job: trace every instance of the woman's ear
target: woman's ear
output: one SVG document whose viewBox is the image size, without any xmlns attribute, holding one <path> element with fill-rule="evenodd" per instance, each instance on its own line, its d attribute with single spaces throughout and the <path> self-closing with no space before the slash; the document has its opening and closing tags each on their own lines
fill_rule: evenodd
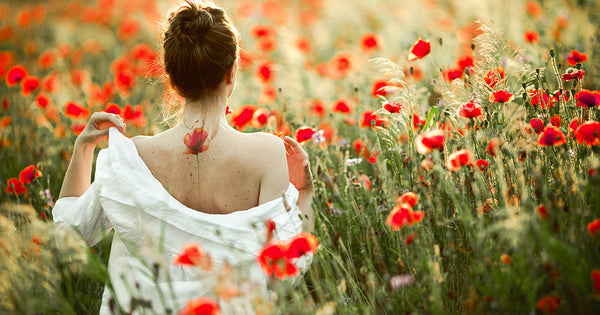
<svg viewBox="0 0 600 315">
<path fill-rule="evenodd" d="M 238 67 L 238 60 L 236 59 L 233 65 L 227 74 L 227 84 L 235 84 L 235 81 L 237 77 Z"/>
</svg>

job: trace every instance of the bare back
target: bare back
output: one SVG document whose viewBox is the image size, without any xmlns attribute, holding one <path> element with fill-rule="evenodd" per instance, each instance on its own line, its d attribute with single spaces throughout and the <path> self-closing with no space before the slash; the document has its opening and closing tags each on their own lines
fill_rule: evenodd
<svg viewBox="0 0 600 315">
<path fill-rule="evenodd" d="M 140 156 L 154 176 L 173 197 L 186 206 L 204 213 L 224 214 L 247 209 L 277 198 L 286 190 L 289 184 L 288 172 L 284 146 L 280 139 L 272 135 L 264 133 L 245 134 L 230 128 L 221 128 L 210 142 L 208 150 L 198 154 L 186 154 L 187 148 L 183 140 L 188 129 L 175 127 L 152 137 L 142 136 L 134 137 L 133 140 Z"/>
</svg>

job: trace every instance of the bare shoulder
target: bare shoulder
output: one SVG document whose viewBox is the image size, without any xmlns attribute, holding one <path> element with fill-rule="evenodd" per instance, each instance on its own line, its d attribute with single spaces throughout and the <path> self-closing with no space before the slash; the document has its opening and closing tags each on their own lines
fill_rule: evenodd
<svg viewBox="0 0 600 315">
<path fill-rule="evenodd" d="M 272 200 L 280 196 L 282 192 L 286 190 L 289 184 L 289 179 L 285 148 L 282 139 L 274 135 L 267 133 L 252 133 L 247 136 L 252 144 L 253 149 L 256 154 L 253 154 L 255 158 L 255 166 L 260 173 L 261 183 L 259 203 L 261 203 Z"/>
<path fill-rule="evenodd" d="M 282 139 L 272 134 L 263 132 L 254 133 L 248 134 L 252 139 L 254 146 L 258 149 L 265 150 L 267 151 L 263 153 L 285 153 L 284 145 Z"/>
<path fill-rule="evenodd" d="M 131 138 L 131 140 L 137 145 L 142 144 L 149 139 L 153 137 L 152 136 L 142 135 L 138 135 Z"/>
</svg>

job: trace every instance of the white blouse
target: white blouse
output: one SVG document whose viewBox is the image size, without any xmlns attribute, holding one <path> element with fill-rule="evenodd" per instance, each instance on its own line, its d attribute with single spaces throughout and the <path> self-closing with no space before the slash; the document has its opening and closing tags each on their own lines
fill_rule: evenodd
<svg viewBox="0 0 600 315">
<path fill-rule="evenodd" d="M 59 198 L 52 212 L 56 225 L 72 227 L 79 231 L 91 247 L 99 242 L 111 228 L 115 231 L 108 264 L 109 275 L 114 286 L 115 296 L 105 287 L 100 314 L 109 314 L 109 300 L 114 297 L 128 312 L 133 297 L 151 301 L 153 312 L 162 313 L 169 307 L 176 314 L 188 301 L 204 295 L 217 299 L 213 291 L 221 279 L 218 271 L 226 262 L 247 280 L 244 295 L 259 292 L 266 293 L 266 278 L 258 265 L 256 258 L 266 240 L 265 220 L 272 219 L 276 224 L 275 238 L 288 239 L 301 232 L 302 224 L 300 209 L 296 206 L 298 191 L 291 183 L 283 196 L 250 209 L 226 214 L 206 214 L 187 207 L 174 198 L 153 175 L 139 155 L 133 141 L 123 135 L 115 128 L 109 128 L 109 148 L 101 150 L 97 158 L 95 179 L 88 190 L 80 197 Z M 195 241 L 212 257 L 213 271 L 201 272 L 196 268 L 174 265 L 173 260 L 184 244 Z M 253 313 L 250 298 L 235 298 L 227 302 L 220 301 L 223 313 Z M 310 259 L 299 263 L 303 269 L 310 263 Z M 154 277 L 157 265 L 158 276 Z"/>
</svg>

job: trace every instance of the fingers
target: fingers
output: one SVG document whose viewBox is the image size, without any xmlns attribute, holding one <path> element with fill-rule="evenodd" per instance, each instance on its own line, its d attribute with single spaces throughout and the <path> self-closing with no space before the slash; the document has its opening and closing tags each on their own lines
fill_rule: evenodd
<svg viewBox="0 0 600 315">
<path fill-rule="evenodd" d="M 308 156 L 307 154 L 297 141 L 293 139 L 290 137 L 286 136 L 285 138 L 284 136 L 284 142 L 286 149 L 286 153 L 289 152 L 289 154 L 301 154 L 306 157 Z"/>
<path fill-rule="evenodd" d="M 90 118 L 90 123 L 98 130 L 102 130 L 107 129 L 112 126 L 116 127 L 119 131 L 123 133 L 125 129 L 125 124 L 122 118 L 118 115 L 110 113 L 102 112 L 95 112 Z"/>
</svg>

